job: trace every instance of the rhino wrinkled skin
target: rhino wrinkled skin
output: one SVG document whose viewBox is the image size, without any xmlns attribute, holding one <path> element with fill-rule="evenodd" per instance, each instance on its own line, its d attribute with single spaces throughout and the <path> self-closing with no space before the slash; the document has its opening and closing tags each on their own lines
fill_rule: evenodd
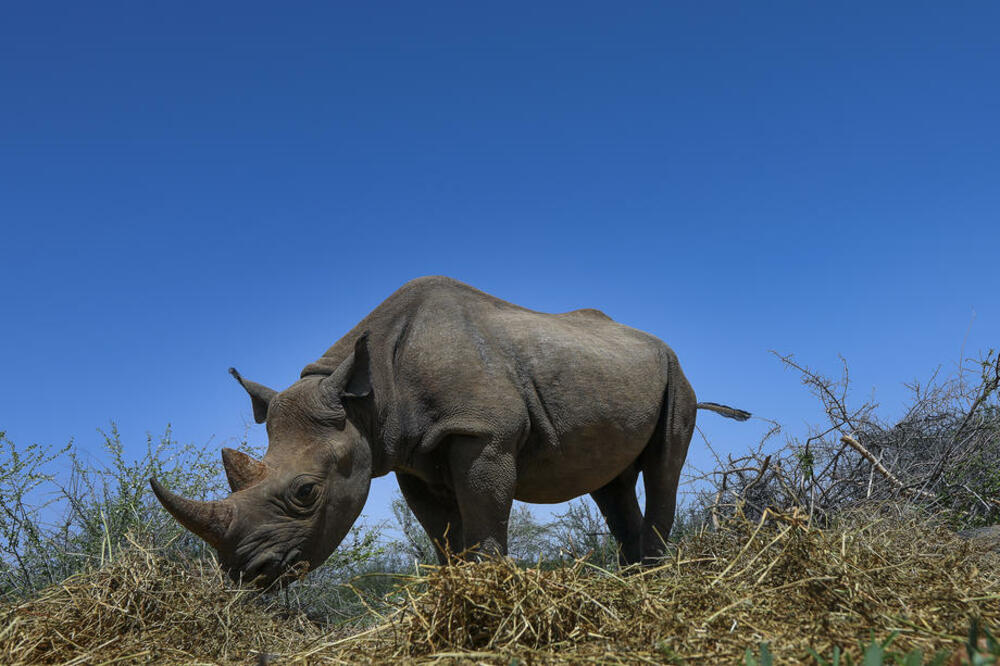
<svg viewBox="0 0 1000 666">
<path fill-rule="evenodd" d="M 548 315 L 518 307 L 447 277 L 414 279 L 396 291 L 315 362 L 304 368 L 298 381 L 281 393 L 233 374 L 250 395 L 256 422 L 266 424 L 269 446 L 260 462 L 238 451 L 223 449 L 223 461 L 233 493 L 221 501 L 197 502 L 176 496 L 152 479 L 151 484 L 160 501 L 181 523 L 217 548 L 222 563 L 234 575 L 267 586 L 322 563 L 343 539 L 365 505 L 371 478 L 394 472 L 405 500 L 445 559 L 445 550 L 507 554 L 507 520 L 513 500 L 553 504 L 591 493 L 619 545 L 622 563 L 653 561 L 662 554 L 673 521 L 677 487 L 699 407 L 744 421 L 750 414 L 714 403 L 698 403 L 672 349 L 655 337 L 615 322 L 595 309 Z M 642 471 L 645 490 L 645 513 L 638 506 L 635 485 Z"/>
</svg>

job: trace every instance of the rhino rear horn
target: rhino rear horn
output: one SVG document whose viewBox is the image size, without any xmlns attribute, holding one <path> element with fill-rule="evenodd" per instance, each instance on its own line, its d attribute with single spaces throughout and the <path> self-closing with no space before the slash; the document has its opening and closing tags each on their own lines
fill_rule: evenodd
<svg viewBox="0 0 1000 666">
<path fill-rule="evenodd" d="M 277 395 L 277 391 L 255 382 L 245 380 L 235 368 L 229 368 L 229 373 L 235 378 L 251 397 L 254 417 L 255 422 L 260 424 L 265 422 L 269 405 L 272 399 Z"/>
<path fill-rule="evenodd" d="M 243 452 L 229 448 L 222 448 L 222 461 L 231 490 L 235 492 L 246 489 L 258 482 L 266 475 L 267 469 L 266 465 Z"/>
<path fill-rule="evenodd" d="M 217 549 L 224 543 L 224 538 L 233 517 L 233 508 L 228 501 L 215 501 L 205 502 L 190 500 L 179 496 L 166 489 L 153 477 L 149 481 L 155 495 L 161 503 L 182 525 Z"/>
</svg>

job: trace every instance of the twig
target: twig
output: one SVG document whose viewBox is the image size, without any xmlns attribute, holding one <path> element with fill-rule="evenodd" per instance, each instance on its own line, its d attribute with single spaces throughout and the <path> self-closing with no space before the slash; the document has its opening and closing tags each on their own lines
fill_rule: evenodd
<svg viewBox="0 0 1000 666">
<path fill-rule="evenodd" d="M 875 456 L 852 437 L 845 435 L 840 440 L 851 447 L 872 464 L 874 470 L 877 471 L 893 485 L 897 490 L 925 497 L 932 499 L 936 499 L 936 495 L 930 492 L 922 490 L 905 488 L 903 483 L 892 474 Z"/>
</svg>

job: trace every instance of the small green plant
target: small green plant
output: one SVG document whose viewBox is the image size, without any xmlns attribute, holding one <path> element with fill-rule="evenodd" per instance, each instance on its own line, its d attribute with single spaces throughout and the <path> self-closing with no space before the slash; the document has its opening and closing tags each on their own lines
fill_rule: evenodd
<svg viewBox="0 0 1000 666">
<path fill-rule="evenodd" d="M 1000 664 L 1000 643 L 986 627 L 980 627 L 978 617 L 971 622 L 966 648 L 970 666 L 983 666 Z"/>
<path fill-rule="evenodd" d="M 921 650 L 915 649 L 905 653 L 889 649 L 890 644 L 898 636 L 898 632 L 894 632 L 882 642 L 877 641 L 873 636 L 867 645 L 859 645 L 860 661 L 855 661 L 851 654 L 835 646 L 830 657 L 823 657 L 810 647 L 807 652 L 815 661 L 818 666 L 944 666 L 951 655 L 946 651 L 942 650 L 926 658 Z M 980 628 L 978 621 L 974 619 L 970 625 L 969 638 L 964 646 L 969 660 L 960 662 L 965 666 L 995 666 L 1000 663 L 1000 644 L 986 628 Z"/>
<path fill-rule="evenodd" d="M 884 640 L 880 642 L 873 635 L 867 644 L 859 644 L 858 649 L 861 659 L 856 661 L 850 652 L 843 651 L 839 646 L 833 646 L 830 656 L 823 656 L 810 647 L 806 653 L 820 666 L 944 666 L 949 661 L 950 652 L 942 650 L 925 659 L 923 652 L 917 648 L 905 653 L 890 649 L 890 645 L 898 636 L 900 632 L 893 632 Z M 1000 663 L 1000 643 L 986 627 L 980 627 L 978 620 L 972 619 L 965 647 L 967 658 L 960 663 L 964 666 L 995 666 Z M 759 645 L 759 653 L 755 653 L 751 648 L 747 648 L 743 661 L 743 666 L 772 666 L 773 656 L 766 641 Z"/>
<path fill-rule="evenodd" d="M 806 447 L 798 451 L 794 454 L 796 459 L 799 470 L 805 479 L 812 479 L 814 474 L 814 467 L 816 463 L 814 454 Z"/>
<path fill-rule="evenodd" d="M 768 643 L 763 642 L 759 644 L 759 657 L 754 655 L 750 648 L 747 649 L 744 658 L 744 666 L 773 666 L 773 656 L 769 649 Z"/>
<path fill-rule="evenodd" d="M 683 664 L 684 660 L 671 646 L 666 640 L 659 640 L 654 645 L 654 647 L 666 661 L 666 663 L 678 665 Z"/>
</svg>

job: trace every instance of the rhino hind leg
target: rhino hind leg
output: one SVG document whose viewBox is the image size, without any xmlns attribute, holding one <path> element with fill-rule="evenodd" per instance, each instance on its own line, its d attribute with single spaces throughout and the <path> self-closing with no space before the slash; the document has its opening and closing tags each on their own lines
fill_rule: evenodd
<svg viewBox="0 0 1000 666">
<path fill-rule="evenodd" d="M 397 481 L 405 501 L 427 534 L 435 548 L 435 554 L 440 564 L 447 565 L 449 553 L 456 554 L 461 553 L 465 548 L 461 516 L 454 494 L 444 489 L 437 490 L 416 476 L 397 472 Z"/>
<path fill-rule="evenodd" d="M 619 564 L 624 567 L 640 561 L 640 539 L 643 517 L 639 506 L 635 488 L 638 475 L 638 468 L 633 464 L 608 484 L 591 493 L 592 497 L 605 519 L 612 534 L 619 546 L 618 554 Z"/>
<path fill-rule="evenodd" d="M 641 557 L 644 563 L 653 565 L 657 564 L 666 551 L 666 542 L 671 530 L 676 508 L 676 496 L 681 472 L 694 429 L 697 410 L 696 394 L 674 361 L 668 381 L 674 385 L 667 387 L 660 422 L 651 441 L 642 454 L 639 461 L 644 483 L 646 503 L 640 540 Z"/>
</svg>

